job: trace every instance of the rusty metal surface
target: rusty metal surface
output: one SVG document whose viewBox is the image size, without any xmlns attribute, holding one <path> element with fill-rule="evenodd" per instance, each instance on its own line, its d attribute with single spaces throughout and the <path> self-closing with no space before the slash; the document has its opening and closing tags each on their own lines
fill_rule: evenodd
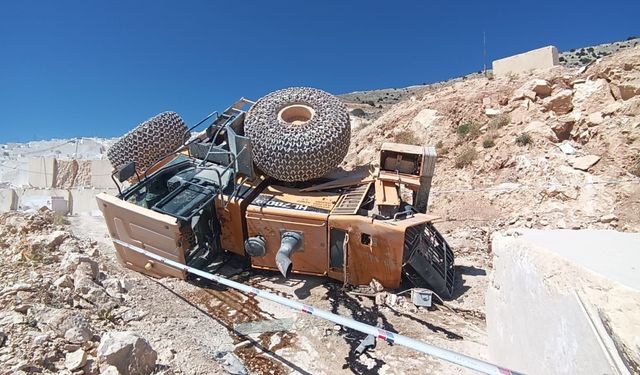
<svg viewBox="0 0 640 375">
<path fill-rule="evenodd" d="M 251 257 L 251 263 L 253 267 L 278 271 L 275 258 L 280 246 L 282 230 L 304 233 L 303 249 L 292 254 L 291 259 L 294 265 L 291 272 L 316 275 L 325 275 L 328 267 L 327 234 L 327 214 L 303 212 L 304 216 L 292 217 L 282 215 L 292 210 L 272 208 L 264 210 L 258 209 L 254 206 L 249 206 L 247 213 L 248 236 L 262 235 L 265 239 L 267 249 L 265 257 Z"/>
<path fill-rule="evenodd" d="M 215 200 L 216 211 L 222 228 L 220 238 L 222 247 L 226 250 L 230 251 L 239 255 L 245 255 L 244 242 L 247 235 L 247 229 L 245 217 L 245 213 L 248 206 L 258 193 L 260 193 L 266 184 L 265 179 L 258 179 L 254 181 L 247 181 L 243 183 L 236 197 L 232 198 L 227 196 L 223 197 L 218 196 Z"/>
<path fill-rule="evenodd" d="M 398 190 L 397 186 L 394 182 L 380 180 L 376 180 L 374 185 L 375 187 L 375 194 L 376 204 L 379 206 L 385 206 L 400 207 L 401 199 Z"/>
<path fill-rule="evenodd" d="M 331 213 L 333 215 L 355 215 L 358 211 L 363 202 L 370 187 L 372 183 L 367 183 L 367 184 L 355 187 L 350 189 L 345 193 L 341 196 L 338 202 L 333 209 Z"/>
<path fill-rule="evenodd" d="M 413 226 L 428 222 L 436 217 L 429 215 L 417 214 L 413 217 L 397 221 L 389 220 L 382 221 L 362 216 L 352 216 L 330 215 L 329 220 L 329 227 L 344 230 L 348 232 L 346 283 L 357 285 L 367 284 L 375 277 L 385 288 L 396 288 L 400 285 L 403 260 L 404 235 L 407 228 Z"/>
</svg>

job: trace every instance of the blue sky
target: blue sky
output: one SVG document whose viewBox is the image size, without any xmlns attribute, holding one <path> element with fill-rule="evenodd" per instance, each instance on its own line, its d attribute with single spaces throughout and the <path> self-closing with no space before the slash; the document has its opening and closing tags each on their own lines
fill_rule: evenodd
<svg viewBox="0 0 640 375">
<path fill-rule="evenodd" d="M 640 34 L 640 1 L 429 1 L 231 1 L 0 1 L 0 142 L 85 136 L 119 136 L 143 120 L 165 110 L 175 110 L 191 125 L 213 110 L 222 110 L 241 96 L 255 99 L 275 89 L 301 85 L 317 87 L 336 94 L 368 89 L 398 87 L 447 79 L 483 69 L 482 32 L 486 32 L 488 61 L 550 44 L 562 50 L 619 40 Z"/>
</svg>

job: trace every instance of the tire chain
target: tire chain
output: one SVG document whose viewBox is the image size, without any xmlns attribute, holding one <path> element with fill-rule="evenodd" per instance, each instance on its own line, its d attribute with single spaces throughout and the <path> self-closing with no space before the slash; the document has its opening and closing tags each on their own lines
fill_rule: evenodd
<svg viewBox="0 0 640 375">
<path fill-rule="evenodd" d="M 347 154 L 350 143 L 350 121 L 346 107 L 339 99 L 321 90 L 303 87 L 294 87 L 273 92 L 258 100 L 248 112 L 245 122 L 245 132 L 252 142 L 254 163 L 267 175 L 282 181 L 305 181 L 322 176 L 339 165 Z M 311 107 L 316 111 L 310 120 L 300 125 L 292 125 L 279 119 L 278 114 L 281 109 L 292 104 L 303 104 Z"/>
<path fill-rule="evenodd" d="M 187 132 L 188 128 L 184 122 L 178 114 L 174 112 L 163 112 L 145 121 L 123 136 L 112 146 L 107 150 L 107 156 L 113 167 L 119 169 L 127 163 L 131 161 L 136 162 L 136 170 L 141 172 L 150 167 L 161 158 L 174 151 L 183 144 L 188 136 Z"/>
</svg>

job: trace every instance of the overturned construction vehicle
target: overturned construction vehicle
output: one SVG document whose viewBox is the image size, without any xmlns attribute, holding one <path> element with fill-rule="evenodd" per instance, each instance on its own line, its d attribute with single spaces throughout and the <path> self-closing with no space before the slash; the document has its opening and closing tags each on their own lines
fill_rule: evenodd
<svg viewBox="0 0 640 375">
<path fill-rule="evenodd" d="M 369 284 L 375 277 L 385 288 L 398 288 L 403 278 L 418 284 L 423 283 L 443 297 L 451 297 L 454 282 L 453 253 L 444 239 L 431 223 L 436 217 L 425 214 L 436 156 L 432 147 L 387 143 L 381 144 L 378 168 L 364 167 L 351 171 L 336 169 L 348 152 L 351 130 L 347 109 L 339 99 L 323 91 L 310 88 L 289 88 L 270 93 L 255 103 L 243 98 L 221 113 L 214 112 L 189 129 L 176 113 L 166 112 L 148 120 L 121 138 L 107 153 L 115 171 L 112 177 L 121 190 L 118 196 L 99 194 L 97 198 L 116 248 L 119 261 L 126 266 L 149 275 L 187 278 L 186 271 L 167 266 L 119 244 L 124 242 L 182 264 L 212 272 L 232 254 L 245 257 L 253 268 L 279 271 L 286 278 L 292 273 L 327 276 L 351 285 Z M 123 190 L 119 185 L 127 181 L 130 185 Z M 411 203 L 402 199 L 403 195 L 410 196 Z M 198 127 L 203 127 L 202 132 L 192 133 Z"/>
</svg>

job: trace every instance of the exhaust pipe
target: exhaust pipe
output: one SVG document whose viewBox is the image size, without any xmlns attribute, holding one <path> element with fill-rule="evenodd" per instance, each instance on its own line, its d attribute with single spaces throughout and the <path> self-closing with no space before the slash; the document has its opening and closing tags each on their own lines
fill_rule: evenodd
<svg viewBox="0 0 640 375">
<path fill-rule="evenodd" d="M 281 237 L 281 245 L 279 249 L 276 254 L 275 260 L 278 268 L 282 275 L 287 278 L 292 268 L 292 262 L 290 258 L 292 254 L 296 251 L 301 247 L 303 238 L 301 234 L 294 232 L 284 232 Z"/>
</svg>

